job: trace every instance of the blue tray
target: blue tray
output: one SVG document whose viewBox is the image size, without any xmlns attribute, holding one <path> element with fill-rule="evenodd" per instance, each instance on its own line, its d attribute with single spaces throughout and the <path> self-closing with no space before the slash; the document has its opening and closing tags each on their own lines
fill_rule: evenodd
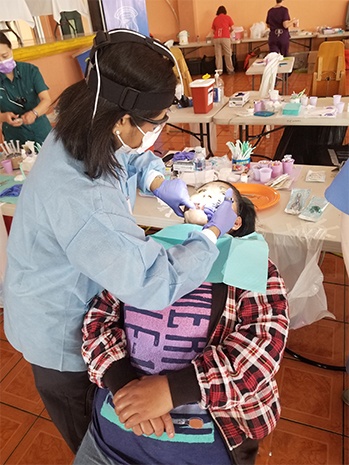
<svg viewBox="0 0 349 465">
<path fill-rule="evenodd" d="M 274 115 L 274 112 L 270 111 L 258 111 L 254 113 L 255 116 L 259 116 L 266 117 Z"/>
</svg>

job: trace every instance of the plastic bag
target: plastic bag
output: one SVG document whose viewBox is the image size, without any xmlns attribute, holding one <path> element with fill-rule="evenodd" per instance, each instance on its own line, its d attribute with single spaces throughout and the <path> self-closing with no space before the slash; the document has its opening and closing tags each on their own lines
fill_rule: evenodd
<svg viewBox="0 0 349 465">
<path fill-rule="evenodd" d="M 324 171 L 318 171 L 308 170 L 308 171 L 305 178 L 306 182 L 325 182 L 326 180 L 326 172 Z"/>
<path fill-rule="evenodd" d="M 250 37 L 253 38 L 261 38 L 265 34 L 267 27 L 266 29 L 266 25 L 262 20 L 261 22 L 255 23 L 254 23 L 250 29 Z"/>
<path fill-rule="evenodd" d="M 310 189 L 306 189 L 294 188 L 291 192 L 289 201 L 284 211 L 289 214 L 296 215 L 298 215 L 304 208 L 307 200 L 310 194 Z"/>
<path fill-rule="evenodd" d="M 313 196 L 310 201 L 308 205 L 302 211 L 299 216 L 299 218 L 305 220 L 314 222 L 318 221 L 321 217 L 323 213 L 329 202 L 323 197 L 319 197 Z"/>
<path fill-rule="evenodd" d="M 322 248 L 323 240 L 326 235 L 326 230 L 318 227 L 309 227 L 307 223 L 306 226 L 297 228 L 292 231 L 292 235 L 274 235 L 272 232 L 263 234 L 269 245 L 269 255 L 271 260 L 275 263 L 278 268 L 287 288 L 290 312 L 290 327 L 293 329 L 308 325 L 325 317 L 335 318 L 335 316 L 327 310 L 327 300 L 323 284 L 323 275 L 318 263 Z"/>
</svg>

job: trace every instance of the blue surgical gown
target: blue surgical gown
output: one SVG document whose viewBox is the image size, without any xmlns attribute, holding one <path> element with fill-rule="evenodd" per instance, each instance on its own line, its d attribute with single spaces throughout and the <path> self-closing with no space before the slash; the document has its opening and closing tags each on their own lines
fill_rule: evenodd
<svg viewBox="0 0 349 465">
<path fill-rule="evenodd" d="M 147 177 L 152 170 L 163 172 L 163 161 L 150 152 L 139 155 L 128 155 L 119 150 L 115 156 L 123 166 L 125 175 L 120 181 L 108 177 L 92 180 L 85 174 L 83 164 L 70 156 L 52 131 L 46 140 L 35 164 L 23 187 L 15 213 L 8 244 L 8 263 L 4 285 L 5 317 L 5 332 L 9 341 L 30 363 L 62 371 L 85 371 L 85 366 L 81 356 L 81 333 L 82 321 L 88 301 L 105 287 L 122 301 L 139 308 L 160 310 L 200 285 L 208 274 L 218 254 L 217 246 L 201 232 L 192 232 L 185 243 L 166 250 L 150 237 L 146 237 L 143 230 L 137 225 L 129 207 L 135 200 L 137 186 L 143 190 L 147 189 Z"/>
</svg>

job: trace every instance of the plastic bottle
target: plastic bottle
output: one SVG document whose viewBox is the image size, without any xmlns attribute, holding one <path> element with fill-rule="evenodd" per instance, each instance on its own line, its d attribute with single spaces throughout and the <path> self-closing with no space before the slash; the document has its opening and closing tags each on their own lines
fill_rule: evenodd
<svg viewBox="0 0 349 465">
<path fill-rule="evenodd" d="M 205 157 L 206 153 L 205 148 L 200 147 L 202 146 L 199 146 L 195 147 L 195 152 L 193 161 L 194 163 L 194 167 L 195 187 L 196 189 L 203 185 L 205 181 L 205 172 L 204 172 L 206 165 Z"/>
<path fill-rule="evenodd" d="M 214 88 L 214 102 L 221 102 L 223 101 L 224 93 L 224 81 L 220 77 L 220 73 L 222 73 L 222 70 L 221 70 L 216 69 L 214 77 L 215 81 Z"/>
<path fill-rule="evenodd" d="M 196 146 L 198 147 L 195 147 L 195 153 L 193 161 L 194 161 L 194 170 L 197 171 L 203 171 L 205 168 L 205 149 L 200 146 Z"/>
</svg>

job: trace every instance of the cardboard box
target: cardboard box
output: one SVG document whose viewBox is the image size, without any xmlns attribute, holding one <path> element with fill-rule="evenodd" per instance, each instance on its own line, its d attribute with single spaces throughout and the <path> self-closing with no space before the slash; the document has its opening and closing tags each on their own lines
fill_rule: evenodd
<svg viewBox="0 0 349 465">
<path fill-rule="evenodd" d="M 307 70 L 308 74 L 313 74 L 316 69 L 316 65 L 318 52 L 316 51 L 310 51 L 308 54 L 308 59 Z"/>
</svg>

